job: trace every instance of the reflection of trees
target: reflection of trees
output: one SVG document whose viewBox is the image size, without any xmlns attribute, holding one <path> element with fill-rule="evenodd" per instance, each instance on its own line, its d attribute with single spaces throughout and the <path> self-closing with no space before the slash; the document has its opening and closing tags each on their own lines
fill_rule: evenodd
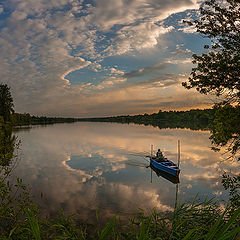
<svg viewBox="0 0 240 240">
<path fill-rule="evenodd" d="M 0 127 L 0 236 L 3 236 L 5 234 L 9 235 L 10 231 L 12 231 L 17 224 L 24 224 L 26 219 L 25 214 L 26 207 L 32 209 L 29 192 L 25 185 L 23 183 L 21 179 L 17 178 L 14 182 L 10 176 L 14 167 L 16 163 L 17 157 L 14 152 L 18 149 L 18 144 L 16 138 L 12 133 L 12 128 L 10 124 L 5 124 Z"/>
<path fill-rule="evenodd" d="M 210 137 L 213 144 L 214 145 L 213 150 L 219 150 L 222 148 L 226 149 L 227 159 L 237 157 L 240 162 L 239 150 L 240 152 L 240 106 L 234 107 L 230 105 L 226 105 L 223 107 L 218 107 L 216 110 L 215 116 L 211 131 L 212 133 L 211 137 Z M 222 183 L 225 190 L 229 190 L 230 200 L 234 207 L 240 206 L 240 174 L 232 175 L 225 173 L 222 177 Z"/>
<path fill-rule="evenodd" d="M 14 150 L 16 143 L 16 139 L 15 135 L 12 135 L 12 127 L 8 125 L 5 125 L 0 128 L 0 165 L 3 166 L 9 166 L 14 156 Z"/>
<path fill-rule="evenodd" d="M 240 146 L 240 106 L 234 107 L 230 105 L 226 105 L 226 106 L 217 108 L 214 121 L 212 125 L 212 133 L 211 137 L 212 143 L 217 147 L 213 149 L 219 150 L 218 149 L 218 147 L 227 147 L 228 152 L 229 152 L 233 155 L 238 154 L 238 153 Z"/>
<path fill-rule="evenodd" d="M 222 178 L 222 183 L 224 187 L 224 188 L 229 190 L 230 198 L 230 200 L 235 207 L 240 206 L 240 175 L 236 176 L 229 176 L 228 174 L 224 174 Z"/>
</svg>

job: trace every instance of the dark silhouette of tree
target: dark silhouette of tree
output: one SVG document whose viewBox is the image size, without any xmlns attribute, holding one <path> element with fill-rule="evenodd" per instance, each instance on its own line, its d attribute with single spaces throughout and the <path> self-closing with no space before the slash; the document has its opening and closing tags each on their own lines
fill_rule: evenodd
<svg viewBox="0 0 240 240">
<path fill-rule="evenodd" d="M 217 147 L 213 147 L 214 150 L 221 150 L 218 148 L 226 146 L 228 151 L 232 154 L 230 155 L 235 155 L 239 149 L 240 147 L 240 106 L 238 106 L 234 107 L 229 104 L 222 107 L 220 107 L 216 108 L 215 115 L 213 123 L 211 127 L 212 134 L 210 138 L 212 141 L 212 143 Z"/>
<path fill-rule="evenodd" d="M 213 149 L 218 150 L 222 147 L 226 147 L 229 153 L 231 153 L 230 157 L 234 156 L 239 152 L 240 146 L 240 58 L 240 0 L 228 0 L 224 1 L 212 0 L 207 0 L 200 9 L 201 15 L 199 19 L 192 22 L 188 22 L 189 25 L 195 25 L 198 32 L 212 39 L 212 46 L 206 45 L 205 48 L 209 51 L 200 55 L 193 54 L 193 63 L 198 65 L 192 71 L 188 81 L 181 84 L 188 89 L 193 88 L 203 94 L 213 93 L 217 96 L 223 97 L 223 100 L 215 106 L 215 111 L 214 120 L 211 129 L 212 134 L 210 138 L 214 146 Z M 231 203 L 236 207 L 240 207 L 240 176 L 231 176 L 225 173 L 222 178 L 222 183 L 225 189 L 229 190 Z"/>
<path fill-rule="evenodd" d="M 14 105 L 13 103 L 13 99 L 11 95 L 10 88 L 5 84 L 0 84 L 0 116 L 4 117 L 3 118 L 4 123 L 7 123 L 5 122 L 10 121 L 11 114 L 14 113 L 14 108 L 13 110 Z"/>
<path fill-rule="evenodd" d="M 206 45 L 205 48 L 210 50 L 207 52 L 200 55 L 194 54 L 193 57 L 193 63 L 197 65 L 192 71 L 188 82 L 183 82 L 182 85 L 188 89 L 194 88 L 201 93 L 205 94 L 209 93 L 213 93 L 218 96 L 222 96 L 224 99 L 220 105 L 224 105 L 227 103 L 235 103 L 239 104 L 240 96 L 240 19 L 240 0 L 226 0 L 223 4 L 216 0 L 207 0 L 200 9 L 201 15 L 199 19 L 192 22 L 186 22 L 190 25 L 194 25 L 198 32 L 212 39 L 212 46 Z"/>
<path fill-rule="evenodd" d="M 0 166 L 9 166 L 12 162 L 13 157 L 14 159 L 14 149 L 17 147 L 18 143 L 17 144 L 15 135 L 12 134 L 12 129 L 11 125 L 7 124 L 4 124 L 0 129 Z"/>
<path fill-rule="evenodd" d="M 183 82 L 182 85 L 188 89 L 194 88 L 201 93 L 204 94 L 212 93 L 223 98 L 221 102 L 216 104 L 216 110 L 214 123 L 212 126 L 212 134 L 211 139 L 213 144 L 218 147 L 227 146 L 230 153 L 235 154 L 238 152 L 240 145 L 239 125 L 240 125 L 239 113 L 240 95 L 240 0 L 228 0 L 224 1 L 212 0 L 207 0 L 200 9 L 201 15 L 199 19 L 192 22 L 186 22 L 190 25 L 194 25 L 199 33 L 212 39 L 212 46 L 205 45 L 205 49 L 209 49 L 208 52 L 198 55 L 193 55 L 193 63 L 197 65 L 192 71 L 188 82 Z"/>
</svg>

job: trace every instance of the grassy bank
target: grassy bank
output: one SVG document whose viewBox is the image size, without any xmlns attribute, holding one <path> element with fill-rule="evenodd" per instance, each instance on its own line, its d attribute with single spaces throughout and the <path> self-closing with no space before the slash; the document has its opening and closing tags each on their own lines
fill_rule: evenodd
<svg viewBox="0 0 240 240">
<path fill-rule="evenodd" d="M 177 207 L 173 213 L 158 213 L 153 211 L 151 215 L 147 216 L 142 212 L 138 213 L 130 219 L 127 224 L 122 224 L 120 220 L 116 217 L 111 219 L 105 226 L 100 227 L 101 223 L 98 221 L 95 226 L 90 226 L 86 224 L 80 224 L 72 217 L 67 217 L 62 214 L 56 219 L 42 220 L 38 218 L 36 213 L 28 208 L 24 209 L 24 220 L 14 225 L 13 228 L 8 230 L 1 229 L 0 239 L 33 239 L 37 240 L 42 239 L 97 239 L 103 240 L 110 239 L 136 240 L 153 239 L 171 240 L 178 239 L 210 239 L 215 239 L 219 240 L 228 239 L 240 239 L 240 228 L 239 224 L 240 218 L 240 208 L 234 210 L 228 207 L 223 212 L 215 203 L 206 201 L 201 203 L 186 203 Z"/>
</svg>

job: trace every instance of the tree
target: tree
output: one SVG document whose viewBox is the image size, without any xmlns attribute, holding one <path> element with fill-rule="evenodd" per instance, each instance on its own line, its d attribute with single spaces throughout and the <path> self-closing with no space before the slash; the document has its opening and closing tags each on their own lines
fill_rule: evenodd
<svg viewBox="0 0 240 240">
<path fill-rule="evenodd" d="M 215 147 L 213 147 L 213 150 L 220 150 L 219 147 L 225 147 L 226 145 L 226 149 L 231 155 L 229 156 L 236 154 L 240 147 L 240 106 L 238 106 L 234 107 L 229 104 L 225 105 L 225 106 L 216 108 L 214 119 L 211 129 L 212 134 L 210 138 L 212 142 Z"/>
<path fill-rule="evenodd" d="M 12 126 L 9 124 L 4 124 L 0 129 L 0 169 L 3 167 L 9 166 L 14 158 L 14 150 L 17 150 L 19 143 L 18 141 L 17 143 L 17 138 L 12 133 Z M 1 169 L 0 172 L 1 174 Z"/>
<path fill-rule="evenodd" d="M 10 88 L 5 84 L 0 84 L 0 116 L 4 117 L 3 118 L 4 123 L 11 120 L 10 119 L 11 113 L 14 113 L 14 108 L 13 110 L 14 105 L 13 103 L 13 99 L 11 95 Z"/>
<path fill-rule="evenodd" d="M 216 0 L 207 0 L 200 9 L 201 14 L 199 19 L 192 22 L 188 22 L 189 25 L 194 25 L 199 33 L 212 39 L 212 45 L 210 46 L 206 45 L 205 48 L 209 50 L 201 55 L 193 54 L 193 63 L 198 65 L 193 68 L 188 82 L 183 82 L 182 85 L 188 89 L 193 88 L 203 94 L 207 94 L 211 93 L 224 98 L 221 102 L 217 104 L 214 123 L 212 126 L 212 135 L 211 137 L 212 143 L 218 147 L 227 146 L 229 150 L 233 155 L 237 153 L 240 147 L 240 138 L 239 127 L 232 127 L 240 125 L 239 117 L 240 93 L 240 0 L 228 0 L 224 1 Z M 229 117 L 230 115 L 236 117 Z"/>
<path fill-rule="evenodd" d="M 240 62 L 240 0 L 227 0 L 223 1 L 215 0 L 207 0 L 200 9 L 201 17 L 192 23 L 188 22 L 189 25 L 195 25 L 198 32 L 212 39 L 212 46 L 206 45 L 205 48 L 209 51 L 200 55 L 193 54 L 193 63 L 198 65 L 192 71 L 188 81 L 181 84 L 188 89 L 193 88 L 203 94 L 211 93 L 224 98 L 221 102 L 215 105 L 215 114 L 213 123 L 211 129 L 212 134 L 210 138 L 214 146 L 212 149 L 219 150 L 219 147 L 226 147 L 231 157 L 235 156 L 239 151 L 240 147 Z M 240 178 L 239 174 L 232 177 L 224 173 L 222 180 L 223 185 L 225 189 L 229 189 L 230 199 L 233 205 L 239 207 L 240 186 L 239 182 Z"/>
<path fill-rule="evenodd" d="M 212 39 L 212 45 L 210 46 L 206 45 L 205 47 L 209 51 L 199 55 L 193 54 L 193 63 L 198 65 L 193 68 L 188 82 L 183 82 L 182 85 L 188 89 L 193 88 L 203 94 L 213 93 L 217 96 L 221 96 L 223 100 L 215 106 L 215 119 L 213 123 L 211 131 L 212 133 L 211 139 L 215 149 L 226 146 L 228 150 L 233 156 L 240 150 L 240 134 L 239 130 L 240 122 L 239 116 L 240 116 L 240 34 L 240 0 L 228 0 L 224 1 L 216 0 L 207 0 L 200 9 L 201 17 L 193 22 L 188 22 L 189 25 L 194 25 L 199 33 Z"/>
<path fill-rule="evenodd" d="M 220 105 L 224 105 L 228 103 L 240 103 L 240 0 L 228 0 L 224 1 L 212 0 L 207 0 L 200 9 L 201 17 L 193 22 L 186 22 L 190 25 L 194 25 L 198 32 L 212 39 L 212 46 L 205 45 L 205 48 L 210 50 L 207 52 L 200 55 L 194 54 L 193 57 L 193 63 L 198 65 L 194 68 L 193 68 L 188 82 L 183 82 L 182 85 L 188 89 L 192 88 L 196 88 L 196 90 L 204 94 L 213 93 L 224 98 Z"/>
</svg>

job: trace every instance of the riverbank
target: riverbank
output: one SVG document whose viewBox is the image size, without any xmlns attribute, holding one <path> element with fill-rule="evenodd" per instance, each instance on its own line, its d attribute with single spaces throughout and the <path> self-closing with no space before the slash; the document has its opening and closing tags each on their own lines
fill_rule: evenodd
<svg viewBox="0 0 240 240">
<path fill-rule="evenodd" d="M 11 239 L 16 240 L 33 239 L 37 240 L 44 239 L 57 239 L 86 240 L 97 239 L 102 240 L 113 239 L 118 240 L 157 239 L 167 240 L 184 239 L 200 239 L 204 240 L 207 239 L 226 240 L 230 239 L 234 240 L 238 240 L 240 236 L 240 228 L 239 224 L 240 218 L 240 208 L 235 209 L 230 205 L 224 210 L 218 205 L 212 201 L 206 201 L 199 203 L 193 201 L 177 206 L 172 213 L 160 213 L 153 210 L 151 215 L 145 215 L 144 212 L 140 212 L 129 219 L 127 223 L 122 223 L 120 219 L 116 216 L 111 219 L 107 224 L 101 225 L 101 217 L 96 213 L 96 225 L 91 225 L 84 223 L 80 223 L 76 217 L 70 216 L 65 216 L 61 211 L 56 219 L 39 219 L 37 210 L 30 205 L 23 208 L 21 217 L 11 213 L 5 220 L 8 224 L 7 229 L 0 225 L 0 235 L 1 239 Z"/>
<path fill-rule="evenodd" d="M 16 126 L 37 125 L 37 124 L 41 125 L 48 124 L 61 123 L 84 122 L 106 122 L 129 123 L 133 123 L 143 125 L 150 125 L 155 127 L 164 128 L 188 128 L 194 130 L 208 130 L 213 120 L 215 112 L 215 109 L 206 109 L 202 110 L 196 109 L 186 111 L 161 111 L 161 110 L 157 113 L 149 114 L 129 115 L 114 116 L 108 117 L 86 118 L 73 118 L 51 117 L 43 117 L 33 116 L 27 113 L 25 114 L 16 113 L 12 114 L 11 119 L 12 124 Z"/>
</svg>

